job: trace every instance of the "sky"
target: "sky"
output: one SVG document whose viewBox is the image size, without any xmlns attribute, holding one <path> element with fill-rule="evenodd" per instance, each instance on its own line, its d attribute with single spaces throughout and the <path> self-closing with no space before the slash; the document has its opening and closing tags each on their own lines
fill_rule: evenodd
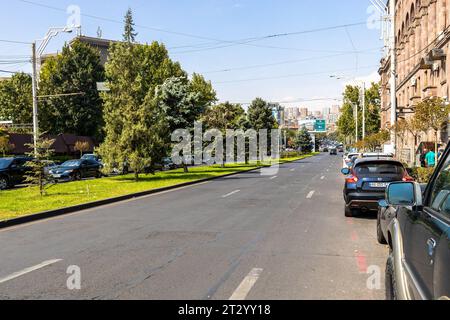
<svg viewBox="0 0 450 320">
<path fill-rule="evenodd" d="M 308 107 L 316 111 L 339 103 L 344 86 L 355 79 L 363 79 L 369 82 L 378 79 L 377 71 L 382 52 L 379 23 L 372 21 L 379 18 L 374 12 L 369 0 L 140 0 L 108 1 L 104 0 L 0 0 L 3 15 L 0 21 L 0 70 L 31 72 L 30 64 L 26 62 L 31 52 L 30 44 L 1 42 L 10 40 L 28 43 L 43 38 L 50 27 L 62 27 L 72 20 L 68 8 L 79 8 L 81 15 L 82 34 L 95 37 L 100 27 L 104 39 L 121 40 L 123 31 L 123 17 L 129 6 L 133 10 L 138 42 L 145 43 L 160 41 L 166 45 L 172 59 L 178 61 L 188 73 L 199 72 L 213 83 L 220 100 L 246 104 L 259 97 L 272 102 L 279 102 L 286 106 Z M 51 40 L 45 53 L 58 52 L 75 34 L 61 34 Z M 329 77 L 333 75 L 339 76 L 340 80 Z M 9 75 L 0 71 L 0 77 Z"/>
</svg>

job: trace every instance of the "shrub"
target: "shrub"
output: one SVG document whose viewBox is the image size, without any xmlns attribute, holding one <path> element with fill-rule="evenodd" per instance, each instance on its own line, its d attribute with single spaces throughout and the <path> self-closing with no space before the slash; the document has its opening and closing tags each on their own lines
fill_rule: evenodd
<svg viewBox="0 0 450 320">
<path fill-rule="evenodd" d="M 434 168 L 417 168 L 417 176 L 416 178 L 417 182 L 422 183 L 428 183 L 432 176 L 434 172 Z"/>
</svg>

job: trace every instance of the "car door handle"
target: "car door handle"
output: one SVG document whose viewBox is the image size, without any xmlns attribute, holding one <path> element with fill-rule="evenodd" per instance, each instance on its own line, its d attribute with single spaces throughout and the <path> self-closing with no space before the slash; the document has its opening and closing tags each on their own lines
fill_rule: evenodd
<svg viewBox="0 0 450 320">
<path fill-rule="evenodd" d="M 430 257 L 433 257 L 434 255 L 437 244 L 436 240 L 435 240 L 432 238 L 427 241 L 428 251 L 428 253 Z"/>
</svg>

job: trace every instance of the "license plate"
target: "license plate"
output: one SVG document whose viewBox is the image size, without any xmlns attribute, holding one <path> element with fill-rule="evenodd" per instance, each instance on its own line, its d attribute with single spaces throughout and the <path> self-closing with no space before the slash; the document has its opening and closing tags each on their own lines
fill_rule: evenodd
<svg viewBox="0 0 450 320">
<path fill-rule="evenodd" d="M 373 188 L 387 188 L 388 184 L 389 183 L 370 183 L 370 187 Z"/>
</svg>

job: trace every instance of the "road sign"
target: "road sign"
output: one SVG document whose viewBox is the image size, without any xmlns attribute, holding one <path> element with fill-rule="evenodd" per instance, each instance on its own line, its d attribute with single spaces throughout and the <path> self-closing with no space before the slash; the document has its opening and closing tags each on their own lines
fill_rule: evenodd
<svg viewBox="0 0 450 320">
<path fill-rule="evenodd" d="M 327 130 L 326 125 L 326 121 L 324 120 L 316 120 L 314 126 L 314 131 L 317 132 L 326 132 Z"/>
</svg>

